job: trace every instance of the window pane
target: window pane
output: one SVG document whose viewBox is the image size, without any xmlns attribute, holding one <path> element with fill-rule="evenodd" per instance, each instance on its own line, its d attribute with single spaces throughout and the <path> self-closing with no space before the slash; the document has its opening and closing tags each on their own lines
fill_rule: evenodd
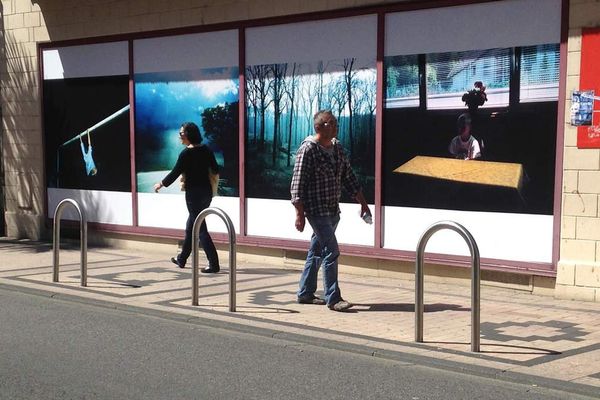
<svg viewBox="0 0 600 400">
<path fill-rule="evenodd" d="M 559 44 L 546 44 L 544 45 L 530 46 L 522 48 L 521 58 L 520 89 L 520 101 L 522 102 L 558 100 L 559 68 L 560 57 Z"/>
<path fill-rule="evenodd" d="M 505 48 L 501 49 L 494 49 L 471 51 L 428 54 L 426 58 L 427 92 L 427 109 L 465 108 L 465 103 L 461 100 L 464 93 L 474 88 L 475 81 L 482 81 L 485 86 L 488 100 L 482 107 L 507 106 L 509 101 L 510 57 L 510 49 Z"/>
<path fill-rule="evenodd" d="M 419 80 L 418 55 L 402 55 L 400 56 L 386 57 L 385 61 L 386 85 L 386 108 L 419 107 Z"/>
</svg>

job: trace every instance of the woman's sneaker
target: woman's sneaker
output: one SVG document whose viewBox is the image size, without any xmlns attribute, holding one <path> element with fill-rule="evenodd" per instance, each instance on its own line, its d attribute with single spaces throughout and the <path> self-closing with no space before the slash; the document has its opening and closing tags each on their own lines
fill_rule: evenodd
<svg viewBox="0 0 600 400">
<path fill-rule="evenodd" d="M 175 264 L 180 268 L 184 268 L 184 265 L 183 265 L 178 261 L 176 257 L 171 257 L 171 262 Z"/>
<path fill-rule="evenodd" d="M 216 266 L 212 266 L 210 265 L 200 270 L 201 272 L 206 274 L 215 273 L 215 274 L 219 272 L 220 271 L 220 267 L 218 265 Z"/>
</svg>

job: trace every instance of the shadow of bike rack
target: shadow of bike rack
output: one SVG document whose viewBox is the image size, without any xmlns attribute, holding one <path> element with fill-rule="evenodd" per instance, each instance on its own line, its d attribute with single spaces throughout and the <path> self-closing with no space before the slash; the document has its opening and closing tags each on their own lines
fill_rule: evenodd
<svg viewBox="0 0 600 400">
<path fill-rule="evenodd" d="M 236 312 L 236 241 L 235 230 L 232 222 L 228 215 L 221 209 L 214 207 L 209 207 L 200 212 L 194 222 L 193 228 L 192 239 L 193 248 L 192 255 L 192 305 L 198 306 L 198 284 L 199 234 L 199 230 L 202 223 L 207 216 L 211 214 L 219 216 L 225 224 L 228 232 L 229 242 L 229 312 Z"/>
<path fill-rule="evenodd" d="M 60 221 L 65 207 L 69 205 L 73 206 L 76 210 L 79 216 L 80 228 L 81 268 L 81 286 L 87 286 L 87 220 L 85 214 L 77 202 L 72 199 L 63 199 L 57 206 L 55 210 L 53 224 L 53 282 L 59 282 L 59 261 L 60 239 Z"/>
<path fill-rule="evenodd" d="M 451 221 L 440 221 L 429 227 L 423 234 L 419 240 L 417 250 L 415 274 L 415 342 L 423 342 L 424 288 L 424 251 L 427 243 L 433 234 L 442 229 L 449 229 L 455 231 L 466 241 L 470 251 L 471 257 L 471 352 L 480 352 L 480 257 L 477 245 L 473 237 L 468 230 L 458 223 Z"/>
</svg>

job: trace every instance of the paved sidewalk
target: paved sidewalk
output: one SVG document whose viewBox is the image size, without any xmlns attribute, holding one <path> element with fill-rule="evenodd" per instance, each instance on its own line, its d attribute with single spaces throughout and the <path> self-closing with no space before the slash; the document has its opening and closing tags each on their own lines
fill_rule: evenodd
<svg viewBox="0 0 600 400">
<path fill-rule="evenodd" d="M 299 271 L 281 266 L 237 263 L 237 312 L 228 312 L 228 260 L 222 260 L 222 272 L 215 275 L 201 275 L 199 282 L 199 306 L 191 306 L 191 268 L 179 269 L 169 261 L 171 254 L 123 249 L 90 247 L 88 255 L 88 287 L 80 287 L 79 247 L 67 246 L 61 252 L 60 282 L 52 283 L 52 244 L 0 239 L 0 286 L 107 306 L 144 312 L 195 323 L 205 323 L 314 344 L 360 352 L 375 356 L 416 362 L 536 385 L 557 388 L 600 398 L 600 308 L 597 303 L 557 300 L 520 291 L 481 286 L 481 353 L 470 353 L 470 290 L 468 286 L 429 283 L 425 276 L 425 343 L 414 343 L 414 281 L 340 274 L 343 296 L 356 305 L 349 313 L 336 313 L 323 306 L 295 304 Z"/>
</svg>

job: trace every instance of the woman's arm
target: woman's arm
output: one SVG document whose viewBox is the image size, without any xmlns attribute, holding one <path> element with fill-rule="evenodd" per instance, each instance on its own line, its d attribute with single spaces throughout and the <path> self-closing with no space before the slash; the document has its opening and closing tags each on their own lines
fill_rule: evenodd
<svg viewBox="0 0 600 400">
<path fill-rule="evenodd" d="M 212 151 L 207 147 L 208 154 L 209 160 L 209 167 L 212 173 L 215 174 L 219 174 L 219 166 L 217 162 L 216 161 L 213 151 Z"/>
<path fill-rule="evenodd" d="M 166 177 L 161 181 L 155 184 L 154 187 L 155 192 L 157 192 L 163 187 L 168 187 L 183 173 L 185 161 L 184 160 L 185 156 L 184 155 L 186 150 L 183 150 L 179 155 L 176 164 Z"/>
</svg>

